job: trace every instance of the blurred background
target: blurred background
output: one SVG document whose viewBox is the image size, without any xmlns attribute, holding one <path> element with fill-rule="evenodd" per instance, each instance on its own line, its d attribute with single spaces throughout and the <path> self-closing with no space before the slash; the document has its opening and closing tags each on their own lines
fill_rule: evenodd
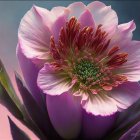
<svg viewBox="0 0 140 140">
<path fill-rule="evenodd" d="M 19 23 L 21 19 L 27 11 L 31 8 L 33 4 L 49 9 L 53 8 L 52 7 L 61 5 L 62 6 L 66 6 L 75 1 L 66 0 L 68 1 L 0 1 L 0 57 L 5 65 L 6 68 L 9 74 L 12 76 L 14 70 L 19 71 L 18 62 L 16 56 L 17 35 Z M 133 39 L 135 39 L 140 40 L 140 1 L 134 1 L 136 0 L 130 1 L 125 1 L 127 0 L 120 1 L 109 0 L 105 1 L 102 1 L 107 5 L 111 5 L 113 9 L 117 12 L 119 20 L 119 23 L 123 23 L 128 22 L 133 19 L 136 23 L 137 28 L 135 30 Z M 84 0 L 83 2 L 86 4 L 90 3 L 91 1 Z"/>
</svg>

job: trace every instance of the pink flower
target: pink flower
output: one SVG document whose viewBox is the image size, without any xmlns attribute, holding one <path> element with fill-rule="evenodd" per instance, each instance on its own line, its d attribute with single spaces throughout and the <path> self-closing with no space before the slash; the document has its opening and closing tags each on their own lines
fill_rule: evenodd
<svg viewBox="0 0 140 140">
<path fill-rule="evenodd" d="M 127 108 L 137 100 L 140 96 L 140 88 L 138 82 L 140 78 L 140 41 L 132 41 L 132 32 L 136 29 L 134 21 L 127 23 L 118 25 L 118 18 L 116 12 L 101 2 L 95 1 L 86 6 L 81 2 L 77 2 L 72 4 L 67 7 L 55 7 L 50 11 L 46 9 L 35 6 L 32 7 L 23 18 L 20 25 L 18 34 L 19 40 L 17 51 L 17 53 L 24 77 L 29 88 L 34 95 L 41 107 L 42 105 L 40 90 L 43 91 L 46 101 L 47 107 L 51 122 L 59 134 L 65 138 L 75 138 L 79 133 L 82 126 L 83 128 L 84 133 L 90 133 L 85 130 L 89 124 L 90 131 L 96 129 L 91 126 L 96 122 L 97 115 L 104 116 L 105 119 L 117 112 Z M 112 117 L 105 130 L 102 128 L 101 132 L 94 137 L 98 138 L 105 134 L 105 132 L 111 127 L 116 117 Z M 92 117 L 91 125 L 89 122 L 88 117 Z"/>
</svg>

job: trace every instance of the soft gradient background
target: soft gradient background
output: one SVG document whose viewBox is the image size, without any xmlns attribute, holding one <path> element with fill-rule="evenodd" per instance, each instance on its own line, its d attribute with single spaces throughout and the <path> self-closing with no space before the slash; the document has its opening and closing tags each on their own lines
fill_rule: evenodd
<svg viewBox="0 0 140 140">
<path fill-rule="evenodd" d="M 14 82 L 14 78 L 13 73 L 14 70 L 19 71 L 18 62 L 16 56 L 16 51 L 17 37 L 18 27 L 21 19 L 27 11 L 31 8 L 33 4 L 49 9 L 53 8 L 52 7 L 61 5 L 62 6 L 66 6 L 75 1 L 71 1 L 67 0 L 68 1 L 0 1 L 0 57 L 5 65 L 6 68 L 13 82 Z M 123 23 L 128 22 L 133 19 L 134 19 L 137 28 L 135 30 L 133 39 L 135 39 L 140 40 L 140 1 L 136 0 L 138 1 L 133 0 L 129 1 L 124 0 L 122 1 L 106 0 L 108 1 L 102 1 L 107 5 L 111 5 L 113 9 L 117 12 L 119 20 L 119 23 Z M 8 115 L 5 113 L 3 113 L 5 109 L 0 104 L 0 140 L 10 140 L 6 132 L 10 135 L 10 131 L 8 128 L 8 122 L 6 116 Z M 91 2 L 91 0 L 89 1 L 85 0 L 84 3 L 87 4 Z M 36 137 L 32 139 L 36 140 Z M 32 133 L 31 135 L 34 137 Z"/>
</svg>

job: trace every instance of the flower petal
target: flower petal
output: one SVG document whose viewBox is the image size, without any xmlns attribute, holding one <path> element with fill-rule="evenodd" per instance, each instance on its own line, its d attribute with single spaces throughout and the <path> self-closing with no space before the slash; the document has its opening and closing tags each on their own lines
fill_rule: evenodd
<svg viewBox="0 0 140 140">
<path fill-rule="evenodd" d="M 47 112 L 46 114 L 46 110 L 41 110 L 44 109 L 40 107 L 34 99 L 30 93 L 24 86 L 18 75 L 16 73 L 16 82 L 21 95 L 23 100 L 24 105 L 27 111 L 31 118 L 39 129 L 46 134 L 44 135 L 48 137 L 48 138 L 59 139 L 59 137 L 55 130 L 54 129 L 51 123 L 49 117 Z"/>
<path fill-rule="evenodd" d="M 120 32 L 124 32 L 125 34 L 124 38 L 125 37 L 132 39 L 133 33 L 132 35 L 133 32 L 136 28 L 135 22 L 133 20 L 127 23 L 121 24 L 118 26 L 118 30 L 119 28 Z"/>
<path fill-rule="evenodd" d="M 33 6 L 35 9 L 37 13 L 40 17 L 44 25 L 47 25 L 45 26 L 49 27 L 49 30 L 51 28 L 52 24 L 56 19 L 57 18 L 54 13 L 51 12 L 45 8 L 40 7 L 36 6 Z"/>
<path fill-rule="evenodd" d="M 112 129 L 114 125 L 117 118 L 117 113 L 113 114 L 114 115 L 104 116 L 95 116 L 92 114 L 87 113 L 84 109 L 83 111 L 83 120 L 82 125 L 83 123 L 82 131 L 85 139 L 102 139 L 107 133 L 108 132 Z"/>
<path fill-rule="evenodd" d="M 120 85 L 116 88 L 115 88 L 110 92 L 110 96 L 118 102 L 120 104 L 117 104 L 118 107 L 121 111 L 121 109 L 125 109 L 127 108 L 135 102 L 140 98 L 140 86 L 138 82 L 127 82 L 125 83 Z"/>
<path fill-rule="evenodd" d="M 65 24 L 67 20 L 69 13 L 69 12 L 66 8 L 61 14 L 61 16 L 59 13 L 59 15 L 55 21 L 54 22 L 51 29 L 52 35 L 53 35 L 55 40 L 58 41 L 59 36 L 60 32 L 60 29 L 65 26 Z"/>
<path fill-rule="evenodd" d="M 22 43 L 21 48 L 24 54 L 27 58 L 31 58 L 46 59 L 45 57 L 47 52 L 50 40 L 50 35 L 51 35 L 50 31 L 45 22 L 46 20 L 42 18 L 43 12 L 46 12 L 46 19 L 49 12 L 48 13 L 47 9 L 45 9 L 33 6 L 25 15 L 21 21 L 18 33 L 18 36 L 21 43 Z M 47 21 L 48 25 L 49 23 L 49 18 Z"/>
<path fill-rule="evenodd" d="M 103 29 L 106 31 L 111 33 L 112 34 L 115 30 L 115 29 L 118 24 L 118 19 L 117 15 L 115 11 L 111 9 L 111 6 L 107 6 L 103 3 L 98 1 L 94 1 L 96 2 L 93 2 L 87 5 L 87 7 L 93 15 L 93 19 L 95 20 L 96 27 L 97 26 L 100 24 L 104 25 L 103 26 Z"/>
<path fill-rule="evenodd" d="M 125 48 L 125 52 L 129 53 L 128 54 L 128 59 L 126 63 L 120 67 L 119 71 L 124 75 L 126 75 L 128 79 L 128 81 L 136 82 L 140 80 L 140 41 L 131 41 L 127 48 Z"/>
<path fill-rule="evenodd" d="M 79 19 L 78 19 L 81 24 L 82 27 L 88 26 L 92 26 L 94 29 L 95 25 L 92 15 L 88 9 L 86 10 L 80 15 Z"/>
<path fill-rule="evenodd" d="M 45 106 L 43 102 L 43 100 L 42 100 L 45 95 L 42 93 L 41 92 L 39 88 L 37 86 L 37 82 L 36 84 L 37 78 L 37 76 L 40 69 L 41 68 L 37 66 L 30 60 L 32 59 L 29 59 L 26 57 L 25 56 L 21 50 L 20 42 L 19 44 L 18 42 L 17 51 L 17 55 L 20 66 L 24 77 L 25 83 L 26 81 L 27 86 L 29 89 L 31 93 L 35 99 L 38 104 L 43 108 L 45 108 Z"/>
<path fill-rule="evenodd" d="M 53 7 L 51 10 L 51 14 L 52 13 L 57 17 L 59 17 L 66 9 L 66 7 L 58 6 L 57 7 Z"/>
<path fill-rule="evenodd" d="M 40 88 L 41 89 L 42 89 L 44 93 L 51 95 L 59 95 L 63 93 L 68 91 L 71 87 L 69 84 L 64 81 L 65 79 L 59 76 L 57 72 L 47 64 L 44 65 L 44 66 L 39 72 L 37 80 L 37 83 Z"/>
<path fill-rule="evenodd" d="M 129 51 L 130 47 L 128 46 L 130 46 L 130 42 L 132 38 L 133 34 L 133 30 L 134 31 L 136 27 L 134 22 L 133 20 L 129 22 L 124 24 L 120 24 L 117 29 L 112 38 L 110 44 L 111 48 L 113 45 L 118 45 L 121 49 L 121 51 Z"/>
<path fill-rule="evenodd" d="M 79 17 L 84 10 L 85 10 L 86 6 L 81 2 L 75 2 L 71 4 L 67 7 L 70 12 L 69 18 L 71 18 L 73 16 L 77 18 L 79 18 Z"/>
<path fill-rule="evenodd" d="M 98 94 L 96 95 L 91 96 L 93 97 L 86 99 L 88 100 L 84 100 L 81 102 L 83 107 L 86 111 L 87 112 L 92 114 L 96 116 L 97 115 L 105 116 L 113 114 L 116 112 L 117 112 L 117 108 L 115 100 L 104 94 L 100 95 Z"/>
<path fill-rule="evenodd" d="M 81 127 L 82 114 L 81 109 L 80 102 L 79 98 L 75 97 L 69 93 L 68 92 L 58 96 L 49 96 L 48 94 L 46 100 L 48 112 L 50 117 L 50 119 L 54 127 L 60 136 L 66 139 L 73 139 L 77 137 L 79 135 Z"/>
</svg>

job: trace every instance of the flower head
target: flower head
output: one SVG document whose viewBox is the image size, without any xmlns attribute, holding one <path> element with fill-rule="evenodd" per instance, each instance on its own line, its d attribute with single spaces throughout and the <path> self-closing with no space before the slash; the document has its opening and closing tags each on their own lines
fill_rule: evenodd
<svg viewBox="0 0 140 140">
<path fill-rule="evenodd" d="M 56 101 L 60 103 L 56 104 L 59 106 L 62 99 L 60 95 L 69 96 L 68 99 L 73 104 L 69 106 L 69 101 L 66 103 L 68 108 L 74 113 L 70 114 L 68 118 L 73 114 L 75 114 L 78 124 L 80 124 L 79 118 L 81 118 L 81 106 L 88 113 L 95 115 L 107 116 L 127 108 L 140 97 L 138 80 L 140 79 L 140 57 L 139 53 L 140 49 L 140 41 L 132 41 L 132 33 L 135 28 L 135 24 L 133 20 L 128 23 L 118 25 L 118 18 L 116 13 L 110 7 L 100 2 L 96 1 L 87 5 L 87 6 L 80 2 L 73 3 L 67 7 L 54 7 L 51 11 L 35 6 L 32 7 L 22 19 L 19 29 L 19 42 L 17 51 L 20 59 L 22 60 L 20 53 L 26 57 L 30 61 L 35 64 L 38 69 L 36 73 L 35 82 L 41 90 L 47 95 L 52 95 L 47 97 L 47 106 L 49 114 L 53 114 L 52 108 L 55 103 L 56 96 L 60 99 Z M 59 127 L 54 115 L 52 115 L 52 122 L 55 122 L 56 127 Z M 27 81 L 32 85 L 32 81 L 26 77 Z M 80 130 L 80 126 L 76 127 L 75 131 Z M 62 109 L 56 109 L 63 113 Z M 58 130 L 62 135 L 63 131 Z M 75 100 L 76 97 L 79 101 Z M 26 70 L 24 70 L 26 74 Z"/>
<path fill-rule="evenodd" d="M 41 18 L 41 25 L 28 19 L 27 17 L 23 18 L 19 32 L 19 36 L 21 43 L 23 39 L 22 49 L 25 55 L 33 60 L 38 65 L 44 64 L 44 67 L 40 70 L 37 81 L 38 85 L 43 91 L 45 93 L 51 95 L 59 95 L 69 91 L 74 96 L 80 96 L 82 106 L 89 112 L 95 115 L 108 115 L 115 112 L 121 108 L 123 109 L 128 107 L 130 105 L 125 105 L 120 107 L 120 103 L 113 96 L 115 95 L 114 90 L 120 89 L 120 85 L 130 84 L 130 81 L 138 81 L 132 73 L 136 71 L 131 69 L 132 66 L 137 67 L 135 62 L 138 57 L 133 55 L 130 51 L 133 46 L 133 52 L 135 53 L 139 50 L 138 43 L 131 41 L 132 33 L 135 27 L 133 20 L 129 24 L 117 25 L 117 17 L 115 12 L 108 7 L 99 2 L 94 2 L 86 6 L 81 3 L 77 3 L 65 8 L 55 8 L 50 12 L 44 9 L 34 6 L 31 11 L 29 11 L 27 15 L 33 20 L 32 18 Z M 98 110 L 97 104 L 101 104 L 103 101 L 106 105 L 106 107 Z M 77 4 L 79 5 L 79 10 L 75 11 L 72 7 Z M 24 26 L 30 26 L 31 33 L 27 35 L 28 31 Z M 111 22 L 96 17 L 104 16 Z M 60 10 L 60 15 L 57 14 L 57 10 Z M 127 96 L 123 93 L 118 96 Z M 54 17 L 50 19 L 49 14 Z M 102 9 L 105 11 L 100 13 L 100 12 Z M 24 47 L 24 43 L 26 43 L 26 48 Z M 48 22 L 44 22 L 49 18 Z M 99 9 L 95 8 L 99 7 Z M 108 15 L 105 12 L 106 11 Z"/>
<path fill-rule="evenodd" d="M 102 93 L 112 89 L 113 87 L 117 87 L 118 85 L 123 83 L 127 81 L 127 77 L 122 74 L 116 69 L 118 68 L 124 64 L 127 60 L 128 53 L 118 53 L 119 49 L 118 45 L 111 48 L 109 48 L 109 44 L 111 40 L 107 38 L 107 33 L 101 29 L 102 25 L 98 25 L 97 29 L 93 29 L 93 27 L 91 26 L 86 26 L 81 29 L 80 27 L 80 23 L 77 22 L 76 18 L 72 17 L 69 22 L 66 23 L 66 28 L 62 27 L 61 31 L 60 29 L 58 44 L 56 46 L 53 36 L 51 38 L 50 52 L 52 56 L 52 63 L 50 63 L 50 66 L 54 68 L 58 74 L 62 74 L 62 78 L 66 78 L 65 82 L 67 82 L 71 85 L 72 85 L 71 89 L 73 94 L 78 92 L 78 93 L 82 92 L 88 96 L 95 94 Z"/>
</svg>

